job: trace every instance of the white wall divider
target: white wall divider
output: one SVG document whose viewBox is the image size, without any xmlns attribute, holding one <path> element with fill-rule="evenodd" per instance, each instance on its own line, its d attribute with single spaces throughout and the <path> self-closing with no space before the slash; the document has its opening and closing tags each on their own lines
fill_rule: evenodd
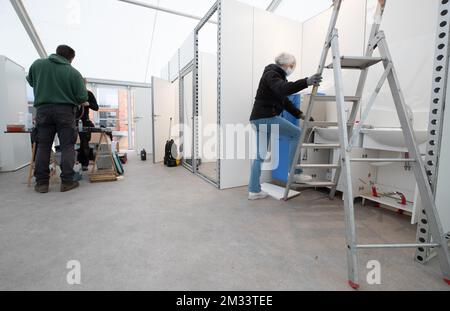
<svg viewBox="0 0 450 311">
<path fill-rule="evenodd" d="M 169 62 L 161 69 L 160 78 L 168 81 L 170 78 Z"/>
<path fill-rule="evenodd" d="M 179 50 L 180 58 L 179 56 L 180 62 L 180 69 L 182 70 L 189 64 L 194 60 L 194 32 L 192 32 L 184 42 L 180 48 Z"/>
<path fill-rule="evenodd" d="M 6 134 L 2 132 L 6 130 L 7 124 L 16 124 L 19 120 L 19 113 L 28 113 L 26 89 L 25 70 L 20 66 L 4 56 L 0 56 L 0 148 L 0 171 L 15 171 L 25 166 L 30 163 L 31 155 L 31 143 L 29 134 Z"/>
<path fill-rule="evenodd" d="M 221 157 L 221 188 L 223 189 L 248 185 L 251 165 L 250 152 L 252 142 L 249 130 L 247 137 L 239 137 L 239 139 L 231 139 L 229 135 L 235 135 L 231 129 L 240 127 L 242 128 L 250 126 L 249 120 L 259 82 L 265 67 L 274 62 L 274 58 L 281 52 L 288 52 L 297 56 L 301 56 L 302 28 L 301 23 L 290 20 L 262 10 L 254 8 L 233 0 L 222 1 L 222 14 L 221 37 L 222 48 L 221 85 Z M 301 78 L 301 70 L 297 70 L 291 79 Z M 270 172 L 266 172 L 263 180 L 270 180 Z M 246 151 L 244 159 L 239 151 Z M 234 141 L 233 145 L 226 146 L 226 144 Z"/>
<path fill-rule="evenodd" d="M 154 163 L 159 163 L 164 160 L 165 144 L 169 136 L 170 117 L 173 119 L 172 125 L 178 124 L 178 116 L 179 112 L 178 105 L 178 82 L 172 83 L 166 80 L 154 77 L 152 77 L 152 103 L 153 125 L 153 151 Z M 177 131 L 173 129 L 172 136 L 177 136 Z"/>
<path fill-rule="evenodd" d="M 199 113 L 201 117 L 201 127 L 199 127 L 200 132 L 198 136 L 201 140 L 199 143 L 201 148 L 200 153 L 203 163 L 213 162 L 217 162 L 217 152 L 213 152 L 210 150 L 217 150 L 217 126 L 218 122 L 217 109 L 217 55 L 206 53 L 200 53 L 199 80 Z M 208 130 L 212 128 L 215 129 L 216 134 L 214 139 Z M 212 140 L 206 145 L 207 140 Z M 208 147 L 208 150 L 204 150 Z"/>
<path fill-rule="evenodd" d="M 152 142 L 153 138 L 152 113 L 152 109 L 151 105 L 152 101 L 152 88 L 131 88 L 134 95 L 134 105 L 135 115 L 134 117 L 136 125 L 135 132 L 135 137 L 136 151 L 140 152 L 144 148 L 148 154 L 153 154 L 153 146 Z"/>
<path fill-rule="evenodd" d="M 342 5 L 337 25 L 339 32 L 340 49 L 342 55 L 351 56 L 363 56 L 365 49 L 365 43 L 366 5 L 365 1 L 357 0 L 345 0 Z M 301 60 L 303 76 L 309 76 L 317 72 L 319 62 L 331 16 L 331 9 L 330 9 L 307 21 L 303 25 L 303 46 Z M 347 70 L 343 72 L 345 92 L 348 96 L 355 94 L 360 72 Z M 334 82 L 332 70 L 324 70 L 324 80 L 319 90 L 320 93 L 324 93 L 328 95 L 334 95 Z M 336 107 L 335 103 L 330 103 L 326 105 L 326 113 L 328 121 L 336 121 Z M 331 53 L 328 56 L 327 66 L 332 62 Z M 309 89 L 303 93 L 310 93 L 311 89 Z"/>
<path fill-rule="evenodd" d="M 179 49 L 173 56 L 170 62 L 169 63 L 169 80 L 172 82 L 178 78 L 180 70 Z"/>
<path fill-rule="evenodd" d="M 387 2 L 386 8 L 381 26 L 381 30 L 385 32 L 406 102 L 414 112 L 414 128 L 420 130 L 428 128 L 429 104 L 431 102 L 429 88 L 432 74 L 436 28 L 439 0 L 392 0 Z M 394 113 L 395 108 L 389 88 L 386 84 L 381 91 L 374 110 L 368 121 L 371 125 L 382 127 L 399 127 L 398 117 Z M 367 89 L 364 98 L 368 98 L 369 94 L 374 88 L 383 71 L 382 67 L 375 66 L 367 82 Z M 368 23 L 372 22 L 372 17 L 377 1 L 373 0 L 367 0 L 367 19 Z"/>
<path fill-rule="evenodd" d="M 298 22 L 276 15 L 267 11 L 255 8 L 254 11 L 254 25 L 253 30 L 254 36 L 253 59 L 253 84 L 252 97 L 254 100 L 263 73 L 266 66 L 273 63 L 276 56 L 282 52 L 286 52 L 296 56 L 298 63 L 296 70 L 288 79 L 292 81 L 302 78 L 301 73 L 302 30 L 302 24 Z M 270 182 L 272 179 L 272 170 L 263 170 L 261 182 Z"/>
<path fill-rule="evenodd" d="M 233 0 L 222 1 L 221 48 L 221 103 L 220 108 L 221 142 L 220 185 L 221 189 L 225 189 L 247 185 L 249 180 L 250 166 L 251 162 L 250 159 L 245 159 L 227 158 L 227 153 L 233 153 L 228 149 L 232 148 L 236 151 L 236 143 L 226 147 L 227 140 L 231 142 L 234 140 L 231 137 L 227 138 L 226 132 L 226 128 L 241 125 L 245 126 L 248 125 L 253 103 L 253 70 L 252 66 L 254 49 L 253 44 L 253 17 L 254 11 L 253 7 L 244 4 Z"/>
</svg>

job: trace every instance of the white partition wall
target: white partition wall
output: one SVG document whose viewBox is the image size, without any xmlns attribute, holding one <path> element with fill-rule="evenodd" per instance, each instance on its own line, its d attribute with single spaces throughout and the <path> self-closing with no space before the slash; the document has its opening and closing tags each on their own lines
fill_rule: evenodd
<svg viewBox="0 0 450 311">
<path fill-rule="evenodd" d="M 221 94 L 220 121 L 222 135 L 220 152 L 222 157 L 229 152 L 224 144 L 227 138 L 224 133 L 226 126 L 241 125 L 248 125 L 253 102 L 253 70 L 252 66 L 253 60 L 253 15 L 254 11 L 252 7 L 233 0 L 222 2 L 221 47 Z M 230 159 L 222 158 L 220 162 L 220 187 L 223 189 L 241 186 L 248 184 L 250 167 L 250 159 Z M 230 148 L 235 146 L 227 146 Z"/>
<path fill-rule="evenodd" d="M 366 19 L 366 5 L 365 1 L 357 0 L 347 0 L 343 1 L 337 26 L 339 33 L 340 47 L 342 55 L 355 56 L 364 54 Z M 303 37 L 301 59 L 301 64 L 302 76 L 309 76 L 317 72 L 319 62 L 331 16 L 332 8 L 303 23 Z M 346 94 L 355 94 L 360 71 L 343 70 L 344 85 Z M 324 80 L 318 92 L 330 95 L 334 95 L 334 82 L 332 70 L 324 70 Z M 326 113 L 328 121 L 336 121 L 336 105 L 332 103 L 326 104 Z M 331 52 L 328 56 L 327 64 L 331 64 Z M 310 89 L 303 93 L 307 93 L 311 91 Z"/>
<path fill-rule="evenodd" d="M 178 82 L 172 83 L 166 80 L 165 80 L 154 77 L 152 79 L 152 103 L 153 125 L 153 151 L 154 163 L 158 163 L 164 161 L 165 144 L 169 136 L 170 119 L 172 118 L 172 125 L 178 125 L 178 116 L 179 112 L 178 105 Z M 178 136 L 177 131 L 173 130 L 172 133 L 173 136 Z"/>
<path fill-rule="evenodd" d="M 29 134 L 5 134 L 7 124 L 13 124 L 19 122 L 19 113 L 28 113 L 28 107 L 27 102 L 25 72 L 24 68 L 15 63 L 4 56 L 0 56 L 0 171 L 13 171 L 21 168 L 30 163 L 31 155 L 31 143 Z"/>
<path fill-rule="evenodd" d="M 387 2 L 385 13 L 382 21 L 381 28 L 385 33 L 404 93 L 407 104 L 411 107 L 414 115 L 414 127 L 419 130 L 427 127 L 428 118 L 429 92 L 423 91 L 430 78 L 433 58 L 433 47 L 437 12 L 438 0 L 396 0 Z M 363 55 L 366 47 L 378 0 L 347 0 L 343 2 L 338 24 L 341 53 L 345 55 Z M 301 55 L 302 75 L 307 76 L 316 71 L 331 14 L 330 9 L 303 23 L 303 47 Z M 389 87 L 385 85 L 379 95 L 374 109 L 367 123 L 381 127 L 399 127 L 397 116 L 393 113 L 395 109 Z M 383 72 L 382 65 L 371 68 L 363 98 L 363 106 L 375 88 Z M 350 95 L 354 93 L 359 76 L 359 72 L 346 70 L 344 74 L 344 83 L 346 94 Z M 320 91 L 329 94 L 334 94 L 333 76 L 331 70 L 326 70 Z M 328 115 L 335 115 L 332 105 L 328 104 Z M 331 57 L 327 60 L 331 63 Z"/>
<path fill-rule="evenodd" d="M 148 154 L 153 154 L 153 146 L 152 142 L 153 138 L 152 113 L 152 88 L 132 88 L 132 92 L 134 100 L 134 111 L 135 133 L 135 148 L 137 152 L 139 152 L 144 149 L 145 149 Z"/>
<path fill-rule="evenodd" d="M 194 33 L 192 32 L 182 45 L 179 50 L 179 55 L 180 69 L 182 70 L 189 64 L 193 61 L 194 57 Z"/>
<path fill-rule="evenodd" d="M 302 31 L 301 24 L 233 0 L 222 1 L 221 16 L 221 93 L 220 122 L 222 131 L 221 142 L 220 182 L 221 189 L 244 186 L 248 185 L 251 162 L 249 151 L 251 147 L 250 135 L 232 140 L 229 136 L 237 134 L 233 129 L 248 127 L 251 113 L 257 88 L 265 66 L 274 62 L 276 55 L 282 52 L 289 52 L 300 57 L 301 53 Z M 299 69 L 291 79 L 302 77 Z M 245 158 L 237 150 L 245 150 Z M 233 141 L 233 145 L 226 144 Z"/>
<path fill-rule="evenodd" d="M 414 129 L 421 130 L 428 128 L 428 123 L 430 96 L 429 88 L 433 65 L 436 24 L 439 0 L 392 0 L 387 2 L 386 8 L 381 27 L 385 33 L 407 105 L 411 108 L 414 114 Z M 394 127 L 399 127 L 398 118 L 393 113 L 395 108 L 389 88 L 386 84 L 380 94 L 374 111 L 368 122 L 375 126 Z M 382 73 L 381 67 L 375 66 L 367 83 L 368 91 L 374 90 L 378 78 Z M 367 0 L 367 22 L 370 23 L 377 0 Z M 366 91 L 365 99 L 370 95 Z"/>
</svg>

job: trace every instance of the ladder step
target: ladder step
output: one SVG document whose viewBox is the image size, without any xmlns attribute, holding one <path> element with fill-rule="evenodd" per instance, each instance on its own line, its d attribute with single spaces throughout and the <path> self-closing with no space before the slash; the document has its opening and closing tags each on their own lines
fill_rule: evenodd
<svg viewBox="0 0 450 311">
<path fill-rule="evenodd" d="M 298 188 L 300 187 L 305 188 L 312 188 L 331 187 L 336 187 L 336 184 L 332 182 L 328 181 L 313 181 L 311 182 L 299 184 L 297 183 L 293 183 L 293 187 L 294 186 Z"/>
<path fill-rule="evenodd" d="M 341 59 L 341 65 L 342 69 L 356 69 L 365 70 L 365 69 L 374 65 L 384 60 L 380 57 L 367 57 L 351 56 L 353 57 L 347 56 L 342 56 Z M 332 69 L 333 69 L 333 63 L 329 65 L 325 68 Z"/>
<path fill-rule="evenodd" d="M 309 127 L 338 127 L 339 125 L 339 123 L 338 122 L 320 121 L 310 121 L 312 122 L 308 122 Z M 348 126 L 356 124 L 354 123 L 347 123 Z"/>
<path fill-rule="evenodd" d="M 302 147 L 308 149 L 337 149 L 341 147 L 340 144 L 303 144 Z"/>
<path fill-rule="evenodd" d="M 335 169 L 340 168 L 340 166 L 335 164 L 299 164 L 301 165 L 297 165 L 297 169 L 308 169 L 312 168 L 325 169 Z"/>
<path fill-rule="evenodd" d="M 353 162 L 357 162 L 376 163 L 385 163 L 398 162 L 402 163 L 409 162 L 416 162 L 416 160 L 414 159 L 410 159 L 392 158 L 388 159 L 390 158 L 381 159 L 383 158 L 354 158 L 349 161 Z"/>
<path fill-rule="evenodd" d="M 336 102 L 336 96 L 315 96 L 314 98 L 314 102 Z M 361 98 L 356 96 L 345 96 L 345 102 L 359 102 Z"/>
<path fill-rule="evenodd" d="M 420 244 L 418 243 L 416 244 L 376 244 L 360 245 L 356 245 L 356 248 L 361 249 L 372 249 L 395 248 L 405 248 L 403 249 L 412 248 L 417 248 L 421 247 L 426 248 L 431 248 L 440 247 L 440 245 L 435 243 Z"/>
<path fill-rule="evenodd" d="M 315 121 L 307 123 L 312 127 L 323 127 L 321 126 L 330 127 L 337 127 L 339 125 L 338 122 L 334 122 L 320 121 Z"/>
</svg>

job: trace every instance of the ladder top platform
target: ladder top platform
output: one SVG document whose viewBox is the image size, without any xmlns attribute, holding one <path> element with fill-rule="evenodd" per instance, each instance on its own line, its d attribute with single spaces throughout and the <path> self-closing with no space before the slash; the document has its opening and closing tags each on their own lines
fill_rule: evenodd
<svg viewBox="0 0 450 311">
<path fill-rule="evenodd" d="M 370 57 L 348 56 L 342 56 L 341 59 L 341 65 L 342 69 L 356 69 L 365 70 L 365 69 L 374 65 L 384 60 L 380 57 Z M 333 69 L 333 64 L 329 64 L 326 68 L 331 69 Z"/>
</svg>

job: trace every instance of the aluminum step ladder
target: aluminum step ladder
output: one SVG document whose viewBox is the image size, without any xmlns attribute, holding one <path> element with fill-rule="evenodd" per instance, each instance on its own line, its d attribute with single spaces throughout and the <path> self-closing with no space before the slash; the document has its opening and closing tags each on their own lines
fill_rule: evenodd
<svg viewBox="0 0 450 311">
<path fill-rule="evenodd" d="M 325 69 L 333 69 L 336 96 L 322 98 L 317 96 L 319 86 L 314 86 L 302 129 L 302 134 L 300 140 L 290 172 L 284 198 L 286 201 L 291 187 L 331 187 L 330 198 L 334 198 L 341 175 L 344 186 L 344 203 L 347 247 L 348 283 L 354 289 L 359 289 L 357 250 L 366 249 L 418 248 L 436 248 L 440 261 L 440 265 L 446 282 L 450 285 L 450 253 L 436 208 L 432 192 L 420 151 L 415 140 L 413 129 L 409 120 L 405 101 L 386 40 L 384 33 L 380 29 L 381 20 L 386 6 L 386 0 L 379 0 L 378 5 L 367 48 L 364 56 L 351 57 L 347 56 L 341 56 L 339 46 L 339 36 L 336 25 L 343 0 L 334 0 L 333 11 L 324 48 L 322 52 L 318 73 L 322 74 Z M 357 243 L 352 182 L 352 170 L 350 165 L 354 162 L 376 163 L 381 162 L 408 162 L 412 165 L 424 208 L 426 212 L 431 233 L 434 243 L 394 244 L 381 244 L 365 245 Z M 382 87 L 387 80 L 389 84 L 411 159 L 388 159 L 352 158 L 351 152 L 356 141 Z M 314 105 L 329 100 L 335 101 L 337 106 L 339 138 L 339 144 L 326 145 L 312 144 L 305 141 L 307 131 L 317 126 L 327 127 L 336 125 L 332 122 L 310 121 Z M 340 157 L 338 163 L 300 165 L 302 150 L 310 148 L 327 148 L 340 150 Z M 369 68 L 381 62 L 385 70 L 374 92 L 369 100 L 358 124 L 355 123 L 368 74 Z M 335 169 L 334 181 L 316 182 L 301 184 L 294 184 L 295 171 L 302 168 Z M 342 69 L 360 70 L 361 74 L 355 96 L 345 96 Z M 332 64 L 325 66 L 330 48 L 332 53 Z M 346 102 L 352 103 L 351 113 L 348 118 L 346 111 Z M 380 57 L 372 57 L 376 48 L 379 52 Z"/>
</svg>

